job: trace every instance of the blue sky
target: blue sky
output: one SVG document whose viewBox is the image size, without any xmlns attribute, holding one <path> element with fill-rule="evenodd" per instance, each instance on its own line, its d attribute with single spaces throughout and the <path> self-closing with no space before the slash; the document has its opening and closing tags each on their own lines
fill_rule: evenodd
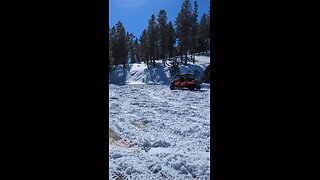
<svg viewBox="0 0 320 180">
<path fill-rule="evenodd" d="M 184 0 L 109 0 L 109 26 L 110 28 L 116 24 L 119 20 L 123 23 L 126 30 L 127 31 L 133 34 L 139 38 L 143 30 L 147 28 L 148 24 L 148 21 L 153 13 L 157 17 L 158 14 L 161 8 L 162 9 L 166 10 L 168 19 L 167 22 L 172 21 L 173 24 L 181 8 L 181 6 Z M 197 0 L 198 6 L 198 23 L 203 13 L 208 13 L 209 8 L 210 4 L 210 0 Z M 194 0 L 190 0 L 193 7 Z"/>
</svg>

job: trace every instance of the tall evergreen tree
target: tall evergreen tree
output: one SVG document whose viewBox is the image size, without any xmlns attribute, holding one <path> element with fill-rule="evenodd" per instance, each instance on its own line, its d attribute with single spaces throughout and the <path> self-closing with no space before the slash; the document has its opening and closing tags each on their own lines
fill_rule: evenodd
<svg viewBox="0 0 320 180">
<path fill-rule="evenodd" d="M 208 28 L 207 23 L 207 15 L 205 14 L 203 14 L 200 21 L 199 30 L 199 38 L 200 50 L 202 53 L 203 54 L 207 49 L 207 40 L 208 34 L 207 30 L 208 32 L 207 26 Z"/>
<path fill-rule="evenodd" d="M 110 31 L 109 34 L 109 44 L 110 50 L 112 54 L 113 58 L 113 62 L 112 65 L 118 65 L 116 60 L 114 58 L 115 51 L 116 37 L 116 31 L 115 26 L 113 26 Z"/>
<path fill-rule="evenodd" d="M 111 49 L 111 38 L 110 33 L 111 35 L 110 31 L 111 32 L 109 27 L 109 68 L 113 66 L 114 64 L 114 60 Z"/>
<path fill-rule="evenodd" d="M 128 45 L 128 50 L 130 61 L 130 63 L 136 63 L 136 57 L 135 59 L 136 54 L 134 48 L 134 40 L 135 36 L 131 33 L 128 33 L 127 31 L 127 38 L 128 42 L 126 43 L 128 43 L 127 47 Z"/>
<path fill-rule="evenodd" d="M 109 67 L 111 67 L 114 63 L 114 59 L 112 55 L 112 52 L 110 46 L 109 47 Z"/>
<path fill-rule="evenodd" d="M 197 50 L 199 38 L 198 33 L 198 20 L 197 22 L 198 14 L 198 6 L 197 1 L 194 1 L 194 8 L 192 21 L 191 38 L 191 54 L 193 54 L 193 56 L 191 56 L 192 60 L 193 60 L 193 64 L 195 64 L 195 54 Z"/>
<path fill-rule="evenodd" d="M 133 46 L 133 50 L 134 48 L 136 62 L 140 62 L 140 58 L 139 47 L 138 39 L 136 38 L 134 41 Z"/>
<path fill-rule="evenodd" d="M 155 17 L 153 14 L 149 20 L 149 22 L 147 31 L 148 39 L 148 49 L 150 58 L 152 61 L 154 66 L 156 65 L 155 62 L 156 55 L 157 37 L 156 26 Z"/>
<path fill-rule="evenodd" d="M 165 56 L 167 49 L 167 37 L 168 39 L 167 30 L 167 18 L 166 11 L 164 10 L 160 10 L 157 21 L 158 21 L 158 30 L 159 48 L 159 56 L 162 60 L 164 67 L 165 65 Z"/>
<path fill-rule="evenodd" d="M 109 67 L 113 66 L 114 62 L 114 57 L 113 59 L 110 43 L 111 45 L 111 41 L 109 39 Z"/>
<path fill-rule="evenodd" d="M 176 42 L 175 30 L 174 29 L 171 21 L 170 21 L 167 26 L 167 46 L 169 59 L 170 61 L 170 57 L 173 57 L 174 51 L 174 46 Z"/>
<path fill-rule="evenodd" d="M 148 44 L 148 37 L 146 29 L 144 29 L 141 36 L 140 37 L 139 42 L 140 40 L 140 53 L 141 57 L 145 64 L 147 64 L 148 67 L 149 65 L 149 59 Z"/>
<path fill-rule="evenodd" d="M 127 62 L 128 51 L 127 42 L 127 38 L 125 29 L 123 25 L 119 20 L 116 25 L 116 45 L 115 43 L 116 54 L 114 54 L 115 59 L 117 60 L 119 64 L 123 64 L 124 69 Z"/>
<path fill-rule="evenodd" d="M 187 65 L 187 56 L 188 52 L 190 49 L 191 40 L 190 35 L 191 37 L 192 18 L 192 7 L 190 1 L 191 0 L 184 0 L 180 11 L 176 19 L 176 30 L 181 48 L 183 54 L 184 52 L 185 56 L 185 65 Z"/>
<path fill-rule="evenodd" d="M 159 28 L 157 23 L 155 27 L 155 56 L 154 60 L 159 59 L 160 59 L 160 53 L 161 55 L 160 51 L 159 42 L 158 32 Z"/>
<path fill-rule="evenodd" d="M 210 49 L 210 38 L 211 40 L 210 29 L 211 24 L 210 21 L 210 6 L 209 9 L 207 21 L 207 26 L 208 32 L 207 30 L 208 35 L 207 33 L 208 44 L 207 42 L 208 46 L 207 49 Z"/>
</svg>

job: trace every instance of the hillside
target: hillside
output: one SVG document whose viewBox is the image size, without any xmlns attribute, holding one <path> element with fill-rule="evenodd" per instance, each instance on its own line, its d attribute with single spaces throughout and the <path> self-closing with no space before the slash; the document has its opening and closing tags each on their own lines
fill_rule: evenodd
<svg viewBox="0 0 320 180">
<path fill-rule="evenodd" d="M 118 85 L 131 84 L 163 84 L 163 85 L 171 83 L 172 78 L 170 74 L 170 66 L 164 67 L 162 64 L 161 60 L 156 60 L 156 67 L 153 67 L 153 65 L 149 66 L 149 68 L 143 63 L 135 63 L 128 65 L 124 70 L 123 66 L 119 66 L 115 67 L 111 73 L 109 73 L 109 83 Z M 203 75 L 205 69 L 210 63 L 210 56 L 196 56 L 195 58 L 196 60 L 194 65 L 190 59 L 187 66 L 183 65 L 180 65 L 180 73 L 194 73 L 195 70 L 200 71 L 199 75 L 195 78 L 199 80 Z M 180 62 L 180 58 L 177 58 L 177 61 Z M 173 61 L 168 61 L 169 65 Z"/>
</svg>

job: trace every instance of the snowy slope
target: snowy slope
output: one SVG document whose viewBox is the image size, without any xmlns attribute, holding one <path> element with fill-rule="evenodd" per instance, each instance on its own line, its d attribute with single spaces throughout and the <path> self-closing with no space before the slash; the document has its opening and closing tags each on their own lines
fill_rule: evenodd
<svg viewBox="0 0 320 180">
<path fill-rule="evenodd" d="M 169 66 L 163 67 L 161 60 L 156 60 L 157 66 L 154 68 L 152 64 L 149 68 L 143 63 L 136 63 L 128 65 L 125 70 L 122 66 L 116 67 L 109 75 L 109 83 L 112 84 L 124 85 L 125 84 L 169 84 L 171 81 L 170 69 Z M 196 61 L 194 65 L 189 59 L 188 66 L 180 65 L 180 73 L 192 73 L 196 70 L 200 72 L 200 75 L 196 78 L 199 79 L 203 74 L 205 69 L 210 63 L 210 57 L 206 56 L 196 56 Z M 177 58 L 178 62 L 180 62 L 180 58 Z"/>
</svg>

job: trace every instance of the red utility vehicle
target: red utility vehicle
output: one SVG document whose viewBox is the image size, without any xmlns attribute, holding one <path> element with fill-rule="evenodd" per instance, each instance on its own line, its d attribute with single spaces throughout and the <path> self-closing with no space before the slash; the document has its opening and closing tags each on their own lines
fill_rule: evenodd
<svg viewBox="0 0 320 180">
<path fill-rule="evenodd" d="M 201 82 L 196 80 L 195 79 L 194 74 L 178 74 L 177 76 L 176 74 L 176 79 L 171 83 L 170 88 L 171 90 L 178 89 L 188 89 L 192 90 L 197 89 L 197 90 L 201 89 L 201 85 L 200 87 Z"/>
</svg>

